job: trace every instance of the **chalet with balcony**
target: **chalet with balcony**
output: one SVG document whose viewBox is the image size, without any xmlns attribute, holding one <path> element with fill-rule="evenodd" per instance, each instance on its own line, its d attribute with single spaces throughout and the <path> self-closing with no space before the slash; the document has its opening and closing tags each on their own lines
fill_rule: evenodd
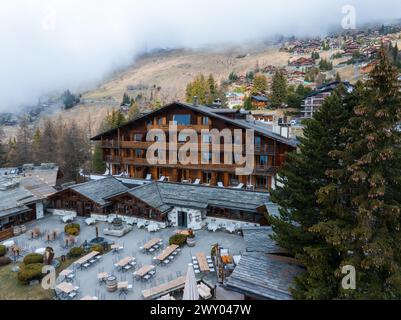
<svg viewBox="0 0 401 320">
<path fill-rule="evenodd" d="M 333 91 L 341 84 L 343 84 L 348 92 L 352 92 L 354 87 L 350 83 L 345 81 L 344 82 L 337 81 L 322 85 L 318 87 L 312 92 L 306 96 L 301 105 L 301 112 L 303 118 L 313 118 L 314 113 L 318 111 L 321 106 L 322 106 L 325 99 L 332 94 Z"/>
<path fill-rule="evenodd" d="M 234 186 L 266 190 L 274 186 L 274 178 L 278 170 L 285 160 L 287 153 L 296 149 L 297 142 L 291 139 L 287 139 L 251 122 L 246 120 L 243 113 L 234 110 L 209 107 L 179 102 L 170 104 L 127 123 L 120 127 L 101 133 L 91 139 L 98 142 L 102 145 L 104 159 L 112 175 L 125 175 L 132 178 L 151 180 L 166 180 L 172 182 L 181 182 L 202 184 L 214 186 L 218 185 L 227 187 Z M 234 141 L 234 129 L 242 129 L 243 134 L 242 141 L 244 151 L 246 142 L 245 135 L 246 129 L 254 130 L 254 171 L 248 175 L 236 175 L 236 169 L 244 165 L 233 163 L 211 164 L 211 136 L 208 132 L 213 129 L 217 129 L 220 133 L 223 129 L 229 129 L 233 135 Z M 173 163 L 168 156 L 166 163 L 151 163 L 146 159 L 147 150 L 155 141 L 148 141 L 147 134 L 150 129 L 158 129 L 166 134 L 166 148 L 169 149 L 169 124 L 176 124 L 178 132 L 177 139 L 178 148 L 187 143 L 187 136 L 181 133 L 183 129 L 194 129 L 198 134 L 198 164 Z M 221 159 L 224 158 L 223 137 L 221 137 Z M 209 145 L 209 152 L 205 152 L 201 145 Z"/>
<path fill-rule="evenodd" d="M 112 204 L 104 199 L 107 197 L 127 190 L 129 189 L 114 177 L 107 177 L 99 180 L 95 180 L 71 186 L 48 197 L 49 203 L 49 211 L 56 215 L 67 215 L 90 216 L 93 214 L 99 214 L 103 215 L 111 213 L 112 208 Z"/>
</svg>

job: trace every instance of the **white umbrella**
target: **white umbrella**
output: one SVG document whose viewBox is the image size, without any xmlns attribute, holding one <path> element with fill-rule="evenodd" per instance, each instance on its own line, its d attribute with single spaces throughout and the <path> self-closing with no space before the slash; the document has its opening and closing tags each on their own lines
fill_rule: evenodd
<svg viewBox="0 0 401 320">
<path fill-rule="evenodd" d="M 186 278 L 184 292 L 183 296 L 183 300 L 199 300 L 199 294 L 197 286 L 197 282 L 195 276 L 194 270 L 192 264 L 188 264 L 188 268 Z"/>
</svg>

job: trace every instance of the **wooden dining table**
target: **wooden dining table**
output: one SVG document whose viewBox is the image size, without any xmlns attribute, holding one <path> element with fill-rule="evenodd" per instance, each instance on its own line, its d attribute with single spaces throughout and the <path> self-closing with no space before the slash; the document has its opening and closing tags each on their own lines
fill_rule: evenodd
<svg viewBox="0 0 401 320">
<path fill-rule="evenodd" d="M 117 262 L 117 265 L 120 267 L 124 267 L 130 263 L 134 258 L 129 256 L 126 257 Z"/>
<path fill-rule="evenodd" d="M 162 261 L 164 260 L 172 254 L 175 250 L 179 248 L 179 246 L 174 244 L 169 246 L 162 252 L 162 253 L 157 256 L 156 257 L 157 260 Z"/>
<path fill-rule="evenodd" d="M 157 244 L 161 241 L 163 241 L 159 238 L 156 238 L 152 239 L 143 245 L 143 248 L 147 250 L 148 250 Z"/>
<path fill-rule="evenodd" d="M 145 265 L 138 270 L 133 273 L 135 277 L 136 276 L 143 277 L 147 274 L 156 267 L 152 265 Z"/>
<path fill-rule="evenodd" d="M 142 295 L 144 299 L 154 299 L 169 293 L 173 291 L 184 287 L 185 286 L 186 278 L 185 276 L 181 276 L 169 282 L 165 283 L 162 284 L 152 288 L 148 289 L 142 291 Z"/>
<path fill-rule="evenodd" d="M 59 284 L 55 287 L 59 290 L 67 294 L 72 293 L 70 292 L 74 291 L 74 287 L 71 283 L 65 282 L 63 282 Z"/>
<path fill-rule="evenodd" d="M 97 274 L 98 281 L 99 280 L 104 280 L 109 276 L 107 272 L 101 272 Z"/>
<path fill-rule="evenodd" d="M 201 272 L 210 272 L 210 270 L 206 257 L 207 256 L 203 253 L 197 253 L 196 256 L 199 266 Z"/>
<path fill-rule="evenodd" d="M 90 260 L 99 254 L 99 252 L 95 251 L 93 251 L 84 256 L 74 262 L 76 264 L 82 265 L 83 264 Z"/>
<path fill-rule="evenodd" d="M 65 269 L 61 271 L 59 275 L 65 278 L 69 276 L 69 275 L 73 273 L 73 270 L 67 269 Z"/>
</svg>

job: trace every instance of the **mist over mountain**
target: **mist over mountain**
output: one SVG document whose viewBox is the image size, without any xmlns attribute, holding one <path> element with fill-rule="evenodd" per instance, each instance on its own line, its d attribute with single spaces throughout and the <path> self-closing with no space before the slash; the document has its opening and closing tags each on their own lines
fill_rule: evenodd
<svg viewBox="0 0 401 320">
<path fill-rule="evenodd" d="M 401 8 L 401 2 L 389 0 L 382 1 L 364 0 L 345 1 L 297 0 L 266 1 L 256 0 L 241 1 L 237 0 L 154 0 L 150 1 L 106 0 L 57 0 L 3 0 L 0 5 L 0 36 L 1 40 L 0 61 L 0 111 L 13 111 L 25 104 L 35 104 L 42 95 L 67 89 L 74 90 L 81 90 L 95 85 L 114 70 L 133 64 L 137 55 L 159 48 L 187 48 L 218 47 L 225 44 L 239 44 L 264 41 L 277 35 L 292 36 L 311 36 L 324 35 L 334 28 L 340 28 L 343 16 L 342 9 L 344 5 L 354 5 L 356 10 L 357 26 L 370 21 L 383 21 L 397 18 Z"/>
</svg>

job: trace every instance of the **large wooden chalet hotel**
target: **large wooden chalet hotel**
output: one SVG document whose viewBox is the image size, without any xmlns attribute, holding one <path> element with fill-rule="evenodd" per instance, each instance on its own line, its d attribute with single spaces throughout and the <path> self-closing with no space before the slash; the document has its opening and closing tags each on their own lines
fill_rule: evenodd
<svg viewBox="0 0 401 320">
<path fill-rule="evenodd" d="M 110 169 L 112 175 L 124 174 L 129 177 L 138 179 L 159 180 L 165 180 L 171 182 L 198 183 L 212 186 L 237 187 L 260 190 L 268 190 L 274 187 L 274 179 L 279 168 L 284 162 L 287 152 L 294 150 L 296 146 L 295 140 L 285 138 L 270 131 L 260 123 L 246 119 L 246 115 L 237 110 L 217 108 L 179 102 L 175 102 L 140 117 L 119 127 L 100 134 L 92 139 L 101 142 L 104 158 Z M 239 165 L 231 164 L 201 164 L 201 159 L 211 159 L 211 152 L 205 153 L 199 148 L 199 164 L 170 164 L 167 157 L 167 164 L 150 164 L 146 158 L 146 151 L 155 141 L 146 141 L 147 131 L 153 129 L 160 129 L 166 132 L 166 141 L 168 141 L 168 130 L 171 122 L 177 125 L 178 137 L 178 146 L 186 142 L 187 137 L 179 134 L 181 130 L 189 128 L 198 131 L 199 145 L 212 142 L 208 138 L 201 134 L 201 130 L 209 130 L 216 129 L 220 131 L 227 128 L 233 132 L 234 129 L 242 129 L 244 142 L 246 129 L 253 129 L 255 133 L 254 158 L 254 168 L 253 173 L 247 176 L 237 176 L 234 171 Z M 223 139 L 221 139 L 221 159 L 223 159 Z"/>
</svg>

